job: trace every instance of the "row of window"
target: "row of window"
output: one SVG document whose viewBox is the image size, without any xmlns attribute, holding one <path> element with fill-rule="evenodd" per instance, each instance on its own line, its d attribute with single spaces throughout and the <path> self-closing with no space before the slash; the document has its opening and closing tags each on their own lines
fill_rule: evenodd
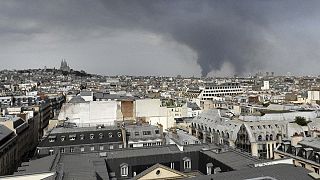
<svg viewBox="0 0 320 180">
<path fill-rule="evenodd" d="M 124 163 L 120 165 L 120 173 L 122 177 L 127 177 L 129 173 L 129 168 L 128 164 Z M 191 159 L 189 158 L 184 158 L 183 161 L 184 169 L 191 169 Z M 175 168 L 175 166 L 174 162 L 171 162 L 170 164 L 170 168 L 173 169 Z M 136 174 L 134 171 L 133 176 L 137 175 Z"/>
<path fill-rule="evenodd" d="M 80 150 L 80 152 L 85 152 L 85 148 L 86 147 L 82 146 L 79 148 L 74 147 L 66 148 L 60 148 L 60 153 L 66 153 L 66 149 L 69 149 L 70 154 L 71 153 L 76 152 L 76 149 Z M 90 151 L 94 151 L 99 150 L 101 151 L 106 150 L 104 145 L 101 145 L 97 148 L 99 148 L 98 150 L 95 146 L 91 146 L 89 147 Z M 54 154 L 54 150 L 52 149 L 50 149 L 49 152 L 49 154 L 52 154 L 50 155 Z M 110 150 L 114 149 L 114 145 L 109 145 L 109 150 Z M 119 149 L 123 148 L 123 145 L 121 144 L 120 143 L 118 147 Z"/>
<path fill-rule="evenodd" d="M 145 135 L 151 135 L 152 134 L 151 131 L 142 131 L 142 134 Z M 140 132 L 136 131 L 134 132 L 134 136 L 139 136 L 140 134 Z M 160 132 L 157 128 L 155 131 L 155 134 L 160 134 Z"/>
<path fill-rule="evenodd" d="M 76 140 L 77 136 L 76 134 L 71 134 L 73 135 L 69 135 L 69 140 L 72 141 Z M 55 142 L 56 138 L 56 136 L 49 136 L 49 142 Z M 98 136 L 99 139 L 101 139 L 105 136 L 104 135 L 103 133 L 99 133 Z M 85 139 L 85 135 L 83 134 L 81 134 L 79 139 L 82 140 L 84 140 Z M 66 136 L 60 136 L 60 140 L 63 141 L 65 141 L 66 140 Z M 94 139 L 95 138 L 95 134 L 90 134 L 89 137 L 90 139 Z M 108 135 L 109 138 L 112 138 L 113 137 L 113 133 L 109 132 Z M 121 137 L 122 135 L 121 131 L 120 133 L 119 131 L 117 134 L 118 137 Z"/>
<path fill-rule="evenodd" d="M 234 92 L 234 93 L 238 92 L 242 92 L 242 89 L 229 89 L 225 90 L 220 90 L 208 91 L 204 91 L 204 93 L 210 93 L 225 92 L 232 92 L 230 93 Z"/>
<path fill-rule="evenodd" d="M 242 88 L 239 86 L 216 86 L 212 87 L 207 87 L 204 89 L 229 89 Z"/>
<path fill-rule="evenodd" d="M 261 125 L 263 126 L 259 125 L 257 126 L 256 127 L 259 129 L 263 129 L 261 128 L 266 129 L 268 127 L 270 129 L 272 129 L 272 125 Z M 254 129 L 255 131 L 255 126 L 250 126 L 253 131 Z M 274 124 L 275 127 L 278 128 L 279 128 L 278 124 Z M 283 128 L 284 128 L 284 127 L 283 126 Z"/>
</svg>

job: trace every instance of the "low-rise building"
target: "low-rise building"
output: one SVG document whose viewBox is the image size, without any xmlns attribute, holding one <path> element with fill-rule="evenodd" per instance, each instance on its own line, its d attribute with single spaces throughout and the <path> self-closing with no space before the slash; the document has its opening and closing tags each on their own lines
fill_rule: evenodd
<svg viewBox="0 0 320 180">
<path fill-rule="evenodd" d="M 293 141 L 288 140 L 284 140 L 274 151 L 274 158 L 277 159 L 287 158 L 291 158 L 295 166 L 300 166 L 316 173 L 319 174 L 320 168 L 320 140 L 317 136 L 317 138 L 307 137 L 308 138 L 303 138 L 300 142 L 296 143 Z M 299 138 L 298 136 L 294 138 Z"/>
<path fill-rule="evenodd" d="M 137 147 L 156 146 L 160 146 L 164 144 L 164 140 L 162 126 L 160 125 L 156 126 L 148 124 L 137 124 L 133 125 L 126 125 L 125 128 L 127 132 L 128 136 L 127 139 L 128 143 L 128 147 L 133 148 Z"/>
<path fill-rule="evenodd" d="M 273 150 L 278 144 L 282 142 L 282 138 L 287 136 L 287 122 L 282 119 L 272 120 L 263 120 L 261 119 L 248 121 L 234 117 L 229 111 L 220 109 L 213 109 L 204 112 L 198 116 L 193 119 L 189 132 L 191 134 L 202 140 L 205 144 L 207 142 L 230 146 L 230 147 L 237 148 L 243 151 L 247 152 L 256 157 L 268 159 L 273 157 Z"/>
<path fill-rule="evenodd" d="M 125 131 L 115 126 L 108 126 L 86 127 L 78 128 L 80 127 L 65 126 L 67 127 L 58 127 L 53 129 L 40 143 L 37 148 L 37 152 L 38 156 L 42 156 L 51 155 L 58 152 L 63 153 L 74 153 L 97 152 L 106 151 L 116 149 L 121 149 L 126 147 L 126 136 Z"/>
</svg>

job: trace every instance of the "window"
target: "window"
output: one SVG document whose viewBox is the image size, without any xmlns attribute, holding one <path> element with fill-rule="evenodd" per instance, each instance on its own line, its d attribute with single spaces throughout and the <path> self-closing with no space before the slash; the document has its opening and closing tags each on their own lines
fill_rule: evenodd
<svg viewBox="0 0 320 180">
<path fill-rule="evenodd" d="M 61 136 L 61 141 L 64 141 L 65 140 L 65 136 Z"/>
<path fill-rule="evenodd" d="M 183 157 L 184 163 L 184 169 L 191 169 L 191 159 L 186 157 L 184 159 Z"/>
<path fill-rule="evenodd" d="M 70 147 L 70 152 L 73 153 L 74 151 L 74 147 Z"/>
<path fill-rule="evenodd" d="M 90 139 L 94 139 L 94 134 L 90 134 Z"/>
<path fill-rule="evenodd" d="M 55 142 L 56 136 L 49 136 L 49 142 Z"/>
<path fill-rule="evenodd" d="M 174 162 L 171 162 L 170 164 L 170 168 L 173 169 L 174 169 Z"/>
<path fill-rule="evenodd" d="M 81 134 L 80 136 L 80 140 L 84 140 L 84 134 Z"/>
<path fill-rule="evenodd" d="M 108 134 L 110 139 L 111 138 L 113 137 L 113 134 L 111 132 Z"/>
<path fill-rule="evenodd" d="M 94 151 L 95 147 L 94 149 L 94 146 L 91 146 L 90 149 L 92 151 Z"/>
<path fill-rule="evenodd" d="M 49 155 L 53 155 L 54 154 L 54 150 L 52 149 L 49 150 Z"/>
<path fill-rule="evenodd" d="M 155 130 L 155 132 L 156 134 L 160 134 L 160 131 L 159 130 Z"/>
<path fill-rule="evenodd" d="M 123 148 L 123 145 L 121 144 L 119 144 L 119 149 Z"/>
<path fill-rule="evenodd" d="M 75 134 L 73 135 L 69 135 L 69 139 L 70 141 L 74 141 L 76 139 L 76 135 Z"/>
<path fill-rule="evenodd" d="M 103 137 L 103 133 L 99 133 L 99 139 L 102 139 Z"/>
<path fill-rule="evenodd" d="M 84 152 L 85 148 L 84 147 L 80 147 L 80 151 L 83 152 Z"/>
<path fill-rule="evenodd" d="M 207 175 L 213 174 L 212 173 L 212 166 L 208 166 L 207 164 Z"/>
<path fill-rule="evenodd" d="M 110 150 L 115 148 L 112 146 L 114 145 L 110 145 L 109 148 Z"/>
<path fill-rule="evenodd" d="M 135 136 L 139 136 L 139 132 L 134 132 Z"/>
<path fill-rule="evenodd" d="M 123 177 L 124 176 L 128 176 L 128 165 L 126 164 L 121 164 L 120 167 L 121 176 Z"/>
<path fill-rule="evenodd" d="M 300 162 L 301 167 L 305 168 L 305 164 Z"/>
<path fill-rule="evenodd" d="M 151 135 L 151 131 L 143 131 L 143 135 Z"/>
<path fill-rule="evenodd" d="M 65 153 L 65 148 L 61 148 L 60 151 L 60 153 Z"/>
<path fill-rule="evenodd" d="M 99 146 L 100 151 L 104 150 L 104 146 L 102 145 Z"/>
<path fill-rule="evenodd" d="M 319 168 L 313 167 L 315 173 L 319 174 Z"/>
</svg>

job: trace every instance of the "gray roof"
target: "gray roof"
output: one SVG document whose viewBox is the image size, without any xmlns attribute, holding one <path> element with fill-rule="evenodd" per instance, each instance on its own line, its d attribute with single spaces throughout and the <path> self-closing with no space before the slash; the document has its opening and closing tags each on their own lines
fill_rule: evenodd
<svg viewBox="0 0 320 180">
<path fill-rule="evenodd" d="M 192 102 L 187 102 L 187 107 L 192 109 L 193 110 L 202 110 L 200 108 L 196 103 Z"/>
<path fill-rule="evenodd" d="M 87 102 L 80 96 L 76 96 L 72 98 L 68 103 L 80 103 Z"/>
<path fill-rule="evenodd" d="M 120 95 L 116 94 L 112 94 L 100 92 L 96 92 L 98 93 L 94 93 L 94 97 L 97 99 L 104 99 L 119 100 L 132 100 L 135 98 L 131 96 Z"/>
<path fill-rule="evenodd" d="M 251 168 L 254 164 L 263 162 L 262 161 L 262 160 L 251 156 L 251 155 L 244 154 L 244 153 L 229 149 L 228 151 L 224 152 L 216 153 L 212 151 L 204 151 L 204 154 L 206 154 L 211 157 L 212 157 L 216 160 L 221 162 L 222 163 L 227 165 L 233 169 L 236 170 L 247 168 Z"/>
<path fill-rule="evenodd" d="M 208 180 L 212 179 L 217 180 L 226 180 L 224 179 L 233 180 L 245 180 L 257 178 L 267 180 L 312 180 L 314 179 L 307 174 L 311 172 L 306 169 L 301 167 L 296 167 L 292 165 L 288 164 L 278 164 L 274 165 L 255 168 L 249 168 L 236 171 L 227 172 L 210 175 L 200 176 L 198 176 L 190 179 L 197 180 Z"/>
<path fill-rule="evenodd" d="M 5 126 L 0 124 L 0 143 L 4 138 L 8 137 L 12 132 L 13 134 L 13 131 L 9 129 L 9 128 Z M 1 143 L 0 145 L 2 145 Z"/>
<path fill-rule="evenodd" d="M 316 149 L 320 149 L 320 138 L 305 137 L 303 140 L 298 143 L 299 144 L 309 147 L 311 147 Z"/>
<path fill-rule="evenodd" d="M 24 162 L 20 165 L 22 166 L 18 168 L 18 172 L 14 173 L 14 175 L 17 175 L 26 173 L 30 174 L 31 173 L 39 173 L 52 171 L 52 168 L 54 161 L 58 154 L 54 154 L 56 155 L 47 156 L 39 159 L 34 160 L 30 162 Z"/>
<path fill-rule="evenodd" d="M 103 128 L 93 127 L 77 127 L 69 128 L 63 127 L 59 127 L 52 129 L 51 133 L 50 134 L 64 133 L 81 132 L 95 131 L 108 130 L 116 130 L 120 129 L 119 127 L 115 126 L 104 126 Z"/>
<path fill-rule="evenodd" d="M 90 91 L 81 91 L 80 94 L 80 96 L 92 96 L 92 92 Z"/>
</svg>

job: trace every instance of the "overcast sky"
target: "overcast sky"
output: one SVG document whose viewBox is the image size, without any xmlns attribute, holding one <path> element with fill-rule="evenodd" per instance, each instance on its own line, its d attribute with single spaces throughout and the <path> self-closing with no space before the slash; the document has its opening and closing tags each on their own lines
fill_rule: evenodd
<svg viewBox="0 0 320 180">
<path fill-rule="evenodd" d="M 320 1 L 316 0 L 303 1 L 299 0 L 222 0 L 142 0 L 138 1 L 132 0 L 99 0 L 0 0 L 0 57 L 1 69 L 16 69 L 54 67 L 59 67 L 62 58 L 66 59 L 72 68 L 98 74 L 109 75 L 125 74 L 132 75 L 175 75 L 180 74 L 185 76 L 218 75 L 248 74 L 260 71 L 273 71 L 280 74 L 319 74 L 320 60 Z"/>
</svg>

